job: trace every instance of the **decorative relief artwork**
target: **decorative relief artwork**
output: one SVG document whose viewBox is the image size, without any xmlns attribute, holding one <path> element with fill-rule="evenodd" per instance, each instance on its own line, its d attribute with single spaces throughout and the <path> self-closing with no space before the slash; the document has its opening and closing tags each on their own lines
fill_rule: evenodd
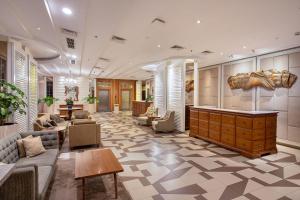
<svg viewBox="0 0 300 200">
<path fill-rule="evenodd" d="M 79 89 L 79 87 L 77 86 L 65 86 L 65 94 L 66 98 L 71 98 L 75 101 L 78 101 Z"/>
<path fill-rule="evenodd" d="M 272 69 L 271 70 L 254 72 L 248 73 L 239 73 L 233 76 L 230 76 L 227 81 L 231 89 L 242 89 L 247 90 L 256 87 L 261 87 L 265 88 L 269 90 L 273 90 L 276 88 L 281 88 L 279 87 L 287 88 L 291 88 L 294 83 L 296 82 L 297 78 L 297 76 L 291 73 L 286 70 L 281 71 L 277 71 Z"/>
<path fill-rule="evenodd" d="M 185 89 L 187 93 L 188 91 L 188 93 L 194 90 L 194 80 L 187 80 L 186 82 L 186 86 Z"/>
</svg>

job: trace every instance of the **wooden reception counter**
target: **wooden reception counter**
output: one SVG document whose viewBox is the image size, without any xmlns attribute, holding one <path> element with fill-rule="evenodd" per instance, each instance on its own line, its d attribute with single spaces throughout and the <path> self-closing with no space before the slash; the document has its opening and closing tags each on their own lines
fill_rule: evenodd
<svg viewBox="0 0 300 200">
<path fill-rule="evenodd" d="M 150 105 L 150 104 L 154 102 L 147 101 L 149 102 L 143 101 L 138 101 L 134 100 L 133 102 L 132 100 L 132 115 L 137 117 L 141 114 L 144 114 L 147 110 L 147 109 Z"/>
<path fill-rule="evenodd" d="M 232 150 L 240 152 L 241 154 L 251 158 L 255 158 L 265 154 L 277 152 L 276 143 L 277 112 L 271 111 L 244 111 L 224 109 L 213 108 L 201 106 L 193 106 L 190 111 L 190 136 L 196 137 L 219 145 Z"/>
</svg>

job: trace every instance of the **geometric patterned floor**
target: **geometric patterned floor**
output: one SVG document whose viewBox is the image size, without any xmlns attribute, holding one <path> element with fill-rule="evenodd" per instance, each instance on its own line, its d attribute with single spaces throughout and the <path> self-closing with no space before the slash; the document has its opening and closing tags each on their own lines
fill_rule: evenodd
<svg viewBox="0 0 300 200">
<path fill-rule="evenodd" d="M 124 172 L 119 174 L 121 181 L 131 196 L 133 200 L 184 200 L 207 199 L 211 200 L 218 199 L 234 199 L 238 200 L 257 199 L 269 200 L 278 199 L 300 199 L 300 151 L 278 145 L 278 153 L 262 157 L 258 159 L 250 159 L 242 156 L 235 152 L 228 150 L 198 139 L 190 137 L 186 134 L 182 133 L 166 134 L 155 134 L 150 128 L 137 125 L 129 113 L 122 113 L 118 114 L 108 113 L 102 113 L 100 114 L 95 114 L 95 118 L 101 123 L 102 141 L 103 146 L 111 148 L 120 161 L 124 168 Z"/>
</svg>

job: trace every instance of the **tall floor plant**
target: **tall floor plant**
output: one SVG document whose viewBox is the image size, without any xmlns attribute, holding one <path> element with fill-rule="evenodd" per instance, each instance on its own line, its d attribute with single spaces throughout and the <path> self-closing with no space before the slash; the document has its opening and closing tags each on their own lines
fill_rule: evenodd
<svg viewBox="0 0 300 200">
<path fill-rule="evenodd" d="M 26 110 L 25 110 L 27 106 L 26 102 L 24 100 L 25 95 L 23 91 L 18 88 L 13 84 L 9 83 L 4 80 L 0 80 L 0 126 L 2 126 L 6 124 L 8 118 L 15 112 L 20 112 L 18 113 L 26 115 Z"/>
</svg>

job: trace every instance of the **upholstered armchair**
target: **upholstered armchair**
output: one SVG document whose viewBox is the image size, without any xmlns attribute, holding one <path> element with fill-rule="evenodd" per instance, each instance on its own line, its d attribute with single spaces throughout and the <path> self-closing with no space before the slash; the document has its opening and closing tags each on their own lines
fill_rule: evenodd
<svg viewBox="0 0 300 200">
<path fill-rule="evenodd" d="M 157 117 L 158 112 L 158 108 L 155 109 L 154 107 L 148 107 L 146 113 L 139 115 L 139 117 L 137 119 L 139 125 L 144 125 L 148 126 L 147 125 L 151 126 L 152 118 L 153 120 L 156 115 Z"/>
<path fill-rule="evenodd" d="M 152 121 L 152 128 L 157 132 L 172 132 L 175 128 L 175 112 L 173 111 L 167 111 L 164 117 L 162 118 L 154 119 L 156 120 Z"/>
<path fill-rule="evenodd" d="M 73 111 L 72 114 L 72 119 L 91 119 L 90 113 L 88 111 L 82 110 L 75 110 L 77 111 Z"/>
<path fill-rule="evenodd" d="M 96 124 L 96 122 L 92 120 L 88 119 L 77 119 L 72 122 L 72 125 L 69 126 L 69 147 L 71 148 L 80 146 L 91 145 L 95 145 L 99 146 L 101 138 L 101 133 L 100 124 Z"/>
</svg>

